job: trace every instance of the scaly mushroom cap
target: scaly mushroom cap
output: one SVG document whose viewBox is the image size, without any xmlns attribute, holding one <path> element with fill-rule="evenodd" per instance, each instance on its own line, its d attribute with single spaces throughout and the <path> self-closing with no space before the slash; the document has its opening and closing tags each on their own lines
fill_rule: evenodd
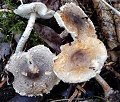
<svg viewBox="0 0 120 102">
<path fill-rule="evenodd" d="M 55 12 L 55 11 L 48 9 L 46 5 L 40 2 L 32 2 L 34 3 L 25 4 L 21 4 L 18 8 L 14 10 L 14 13 L 28 19 L 29 18 L 31 13 L 36 12 L 37 14 L 37 18 L 49 19 L 49 18 L 53 17 L 53 16 Z"/>
<path fill-rule="evenodd" d="M 60 54 L 54 58 L 54 65 L 53 70 L 57 76 L 59 78 L 63 81 L 65 82 L 72 83 L 77 83 L 87 81 L 92 78 L 96 76 L 97 73 L 100 73 L 102 66 L 103 68 L 104 63 L 107 58 L 107 52 L 105 47 L 103 43 L 99 40 L 95 38 L 89 37 L 84 41 L 75 41 L 70 44 L 72 45 L 67 44 L 63 45 Z"/>
<path fill-rule="evenodd" d="M 49 93 L 51 89 L 52 89 L 54 85 L 58 84 L 59 81 L 55 74 L 54 74 L 52 70 L 53 66 L 53 58 L 54 56 L 48 48 L 42 45 L 39 45 L 32 48 L 26 52 L 22 52 L 15 54 L 11 57 L 9 62 L 6 67 L 6 69 L 12 73 L 13 73 L 15 80 L 14 78 L 13 86 L 17 93 L 21 94 L 19 95 L 31 96 L 35 96 L 42 95 L 44 93 Z M 27 53 L 29 57 L 30 55 L 32 59 L 36 68 L 35 67 L 33 71 L 35 71 L 37 67 L 38 69 L 37 73 L 32 73 L 28 67 L 28 63 L 27 63 L 29 59 L 26 58 Z"/>
<path fill-rule="evenodd" d="M 89 37 L 96 37 L 95 30 L 94 26 L 92 22 L 80 7 L 75 5 L 74 3 L 66 3 L 64 6 L 60 7 L 60 11 L 57 11 L 54 16 L 60 27 L 63 27 L 72 35 L 73 39 L 78 38 L 85 35 L 85 34 Z"/>
</svg>

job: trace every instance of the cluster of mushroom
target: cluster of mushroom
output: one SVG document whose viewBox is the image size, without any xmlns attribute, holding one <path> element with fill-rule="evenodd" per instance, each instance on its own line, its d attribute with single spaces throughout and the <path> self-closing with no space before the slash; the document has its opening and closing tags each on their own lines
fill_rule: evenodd
<svg viewBox="0 0 120 102">
<path fill-rule="evenodd" d="M 75 5 L 74 3 L 68 3 L 61 7 L 60 6 L 60 11 L 56 12 L 47 8 L 46 5 L 40 2 L 35 2 L 28 4 L 24 4 L 22 3 L 14 12 L 19 15 L 23 17 L 28 18 L 28 24 L 24 32 L 19 41 L 16 49 L 15 54 L 13 54 L 5 68 L 13 74 L 15 78 L 13 84 L 14 89 L 21 95 L 32 96 L 42 95 L 44 93 L 49 93 L 51 89 L 52 89 L 54 85 L 58 84 L 59 80 L 60 79 L 65 82 L 72 83 L 78 83 L 90 80 L 91 78 L 96 77 L 96 79 L 100 81 L 104 88 L 105 91 L 107 95 L 110 90 L 109 86 L 106 88 L 107 83 L 99 76 L 99 74 L 104 64 L 104 63 L 107 58 L 107 53 L 106 49 L 104 45 L 97 37 L 95 33 L 95 30 L 94 26 L 92 22 L 80 7 Z M 48 19 L 52 17 L 54 16 L 60 26 L 60 27 L 64 27 L 67 32 L 70 33 L 74 40 L 71 44 L 66 44 L 62 46 L 61 47 L 61 53 L 56 56 L 46 47 L 43 45 L 39 45 L 34 47 L 30 49 L 26 52 L 22 52 L 24 46 L 32 30 L 36 17 L 39 17 L 44 19 Z"/>
<path fill-rule="evenodd" d="M 95 29 L 93 24 L 92 22 L 80 7 L 75 5 L 74 3 L 67 3 L 61 7 L 60 6 L 60 10 L 56 12 L 54 16 L 60 27 L 64 27 L 67 32 L 70 33 L 74 40 L 71 44 L 66 44 L 62 46 L 61 47 L 61 53 L 57 55 L 54 59 L 54 65 L 53 70 L 57 76 L 59 78 L 63 81 L 69 83 L 78 83 L 87 81 L 94 77 L 95 77 L 98 82 L 102 85 L 106 98 L 112 91 L 112 90 L 102 77 L 98 74 L 100 73 L 105 61 L 106 61 L 107 57 L 107 51 L 104 45 L 97 37 L 95 33 Z"/>
</svg>

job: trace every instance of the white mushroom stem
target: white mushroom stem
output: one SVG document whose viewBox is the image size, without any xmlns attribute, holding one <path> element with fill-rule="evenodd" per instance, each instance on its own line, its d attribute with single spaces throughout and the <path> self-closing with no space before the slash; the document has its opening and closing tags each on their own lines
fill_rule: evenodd
<svg viewBox="0 0 120 102">
<path fill-rule="evenodd" d="M 27 40 L 28 39 L 31 32 L 33 28 L 33 26 L 35 22 L 36 17 L 36 13 L 31 13 L 30 18 L 29 18 L 27 26 L 24 32 L 23 33 L 23 34 L 20 39 L 17 45 L 15 53 L 17 53 L 23 50 L 23 48 Z"/>
<path fill-rule="evenodd" d="M 95 78 L 102 87 L 104 91 L 105 97 L 108 97 L 113 91 L 104 79 L 98 74 L 97 74 Z"/>
<path fill-rule="evenodd" d="M 100 1 L 101 1 L 108 7 L 112 10 L 114 11 L 112 12 L 114 12 L 119 16 L 120 16 L 120 12 L 110 5 L 104 0 L 92 0 L 93 1 L 95 6 L 96 6 L 96 8 Z"/>
</svg>

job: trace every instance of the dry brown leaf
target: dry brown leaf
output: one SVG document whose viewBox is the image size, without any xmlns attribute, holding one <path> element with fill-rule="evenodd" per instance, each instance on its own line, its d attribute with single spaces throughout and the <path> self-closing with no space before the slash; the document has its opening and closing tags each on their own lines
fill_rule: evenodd
<svg viewBox="0 0 120 102">
<path fill-rule="evenodd" d="M 60 47 L 62 43 L 62 38 L 60 38 L 59 34 L 57 34 L 54 30 L 47 26 L 36 23 L 34 27 L 35 27 L 35 30 L 42 40 L 44 41 L 52 48 L 58 53 L 60 52 Z"/>
</svg>

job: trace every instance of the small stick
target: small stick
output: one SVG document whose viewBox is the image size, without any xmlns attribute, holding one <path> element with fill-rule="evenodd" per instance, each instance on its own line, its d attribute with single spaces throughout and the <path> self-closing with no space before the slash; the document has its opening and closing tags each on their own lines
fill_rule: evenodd
<svg viewBox="0 0 120 102">
<path fill-rule="evenodd" d="M 6 77 L 4 80 L 0 82 L 0 88 L 2 88 L 2 87 L 5 83 L 7 81 Z"/>
<path fill-rule="evenodd" d="M 69 99 L 68 102 L 72 102 L 77 95 L 78 94 L 78 90 L 76 88 L 74 92 L 72 95 Z"/>
<path fill-rule="evenodd" d="M 104 0 L 101 0 L 104 4 L 114 11 L 118 16 L 120 16 L 120 12 L 116 9 L 110 5 Z"/>
<path fill-rule="evenodd" d="M 106 98 L 109 97 L 109 96 L 113 91 L 104 79 L 98 74 L 97 74 L 95 78 L 102 87 L 104 91 L 105 96 Z"/>
<path fill-rule="evenodd" d="M 119 16 L 120 16 L 120 12 L 116 9 L 110 5 L 104 0 L 92 0 L 96 8 L 97 6 L 100 2 L 101 1 L 102 2 L 108 7 L 112 10 Z"/>
<path fill-rule="evenodd" d="M 106 67 L 106 69 L 112 72 L 113 74 L 114 72 L 115 77 L 117 77 L 120 81 L 120 73 L 119 73 L 112 68 Z"/>
<path fill-rule="evenodd" d="M 0 12 L 10 12 L 11 14 L 12 10 L 4 9 L 0 9 Z"/>
</svg>

